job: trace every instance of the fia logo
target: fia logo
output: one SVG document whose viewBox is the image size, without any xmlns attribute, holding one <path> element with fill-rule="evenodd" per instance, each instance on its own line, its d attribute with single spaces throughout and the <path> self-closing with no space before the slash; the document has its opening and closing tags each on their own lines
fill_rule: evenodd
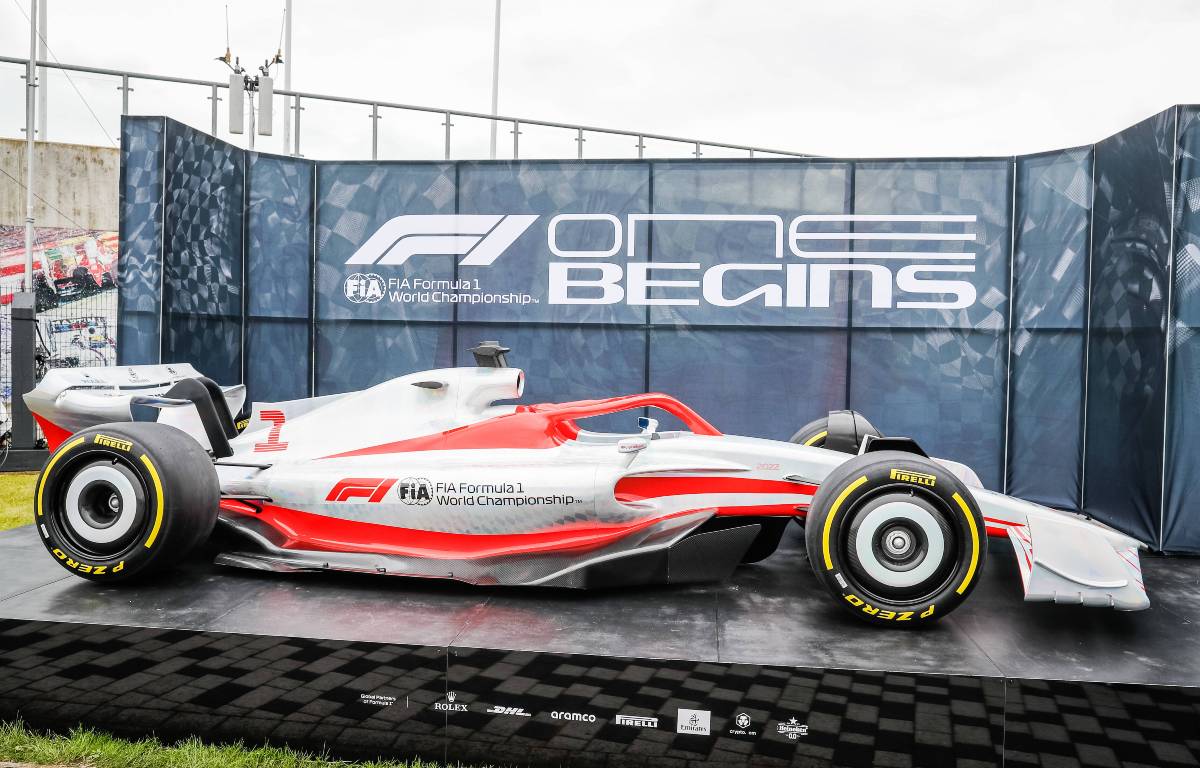
<svg viewBox="0 0 1200 768">
<path fill-rule="evenodd" d="M 402 502 L 412 505 L 427 505 L 432 501 L 433 487 L 428 479 L 409 477 L 399 481 L 396 486 L 397 495 Z"/>
<path fill-rule="evenodd" d="M 344 295 L 352 303 L 358 304 L 365 303 L 376 303 L 384 297 L 385 291 L 385 284 L 383 279 L 380 275 L 372 273 L 354 273 L 347 277 L 344 284 Z"/>
</svg>

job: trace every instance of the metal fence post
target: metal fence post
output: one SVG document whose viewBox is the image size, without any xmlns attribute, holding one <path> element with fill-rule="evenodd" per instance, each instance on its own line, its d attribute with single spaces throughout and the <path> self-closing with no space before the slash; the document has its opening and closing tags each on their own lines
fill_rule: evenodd
<svg viewBox="0 0 1200 768">
<path fill-rule="evenodd" d="M 701 157 L 700 142 L 695 142 L 694 147 L 694 155 L 697 159 Z"/>
<path fill-rule="evenodd" d="M 583 144 L 585 140 L 582 127 L 581 129 L 577 129 L 577 135 L 576 139 L 577 145 L 577 159 L 583 159 Z"/>
<path fill-rule="evenodd" d="M 371 116 L 372 124 L 371 151 L 371 160 L 378 160 L 378 121 L 380 118 L 378 104 L 372 104 L 372 112 Z"/>
<path fill-rule="evenodd" d="M 294 96 L 294 128 L 293 132 L 294 138 L 294 149 L 293 156 L 297 157 L 301 156 L 300 150 L 301 124 L 301 112 L 303 108 L 301 105 L 301 98 L 298 96 Z"/>
<path fill-rule="evenodd" d="M 752 159 L 755 157 L 755 153 L 754 149 L 750 149 L 749 152 L 749 158 Z"/>
<path fill-rule="evenodd" d="M 211 114 L 211 135 L 216 136 L 218 132 L 218 101 L 220 100 L 218 94 L 218 86 L 214 84 L 211 88 L 211 94 L 208 98 L 212 101 Z"/>
<path fill-rule="evenodd" d="M 452 125 L 451 120 L 451 112 L 447 111 L 444 114 L 445 137 L 444 142 L 444 150 L 445 160 L 450 160 L 451 156 L 451 129 Z"/>
<path fill-rule="evenodd" d="M 122 85 L 117 89 L 122 91 L 122 115 L 129 115 L 129 93 L 132 90 L 129 85 L 129 74 L 121 74 Z"/>
<path fill-rule="evenodd" d="M 34 291 L 14 293 L 11 305 L 11 404 L 12 446 L 17 449 L 31 449 L 35 447 L 37 438 L 36 429 L 32 414 L 26 406 L 21 396 L 36 386 L 35 362 L 36 346 L 36 300 Z"/>
<path fill-rule="evenodd" d="M 519 121 L 513 120 L 513 159 L 515 160 L 519 158 L 519 145 L 520 125 Z"/>
<path fill-rule="evenodd" d="M 638 141 L 636 146 L 638 151 L 637 159 L 642 159 L 644 156 L 645 145 L 644 142 L 644 137 L 641 135 L 637 135 L 637 139 Z"/>
</svg>

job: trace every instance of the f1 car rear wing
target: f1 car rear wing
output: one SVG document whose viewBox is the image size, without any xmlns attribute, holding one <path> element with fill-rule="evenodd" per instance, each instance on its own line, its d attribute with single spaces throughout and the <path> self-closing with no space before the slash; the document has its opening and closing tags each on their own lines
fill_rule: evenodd
<svg viewBox="0 0 1200 768">
<path fill-rule="evenodd" d="M 189 364 L 123 366 L 51 370 L 34 389 L 22 396 L 40 425 L 51 451 L 72 434 L 98 424 L 135 421 L 133 406 L 142 405 L 160 409 L 158 421 L 176 426 L 194 437 L 208 450 L 228 451 L 228 438 L 236 434 L 230 415 L 241 411 L 245 398 L 245 387 L 241 385 L 222 387 L 205 378 Z M 208 411 L 202 418 L 201 407 Z"/>
</svg>

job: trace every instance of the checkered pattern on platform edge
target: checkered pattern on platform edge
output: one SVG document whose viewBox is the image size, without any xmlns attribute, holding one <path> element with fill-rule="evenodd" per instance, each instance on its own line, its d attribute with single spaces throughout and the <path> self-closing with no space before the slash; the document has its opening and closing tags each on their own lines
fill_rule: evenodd
<svg viewBox="0 0 1200 768">
<path fill-rule="evenodd" d="M 1200 765 L 1200 688 L 1118 685 L 1056 681 L 1009 680 L 1007 692 L 1008 703 L 1005 766 L 1043 766 L 1047 768 L 1170 768 Z"/>
<path fill-rule="evenodd" d="M 440 758 L 444 716 L 412 701 L 438 699 L 444 689 L 444 649 L 435 648 L 159 629 L 81 625 L 0 620 L 0 717 L 20 716 L 32 724 L 68 726 L 83 722 L 124 733 L 155 733 L 167 738 L 195 734 L 211 740 L 281 741 L 318 749 L 327 744 L 345 753 L 361 755 L 431 753 Z"/>
<path fill-rule="evenodd" d="M 990 766 L 999 764 L 1003 717 L 1003 682 L 997 679 L 790 668 L 696 662 L 646 660 L 451 648 L 448 686 L 472 711 L 450 714 L 447 721 L 449 757 L 467 761 L 570 761 L 571 765 L 626 765 L 638 761 L 667 767 L 731 762 L 765 767 L 779 765 Z M 676 712 L 681 708 L 711 711 L 711 737 L 676 733 Z M 640 729 L 614 724 L 616 714 L 658 716 L 658 729 Z M 793 717 L 809 726 L 808 735 L 792 741 L 777 732 L 778 724 Z M 749 714 L 757 737 L 730 735 L 737 713 Z M 596 715 L 595 723 L 554 720 L 554 710 Z M 484 714 L 491 705 L 523 708 L 531 717 Z"/>
</svg>

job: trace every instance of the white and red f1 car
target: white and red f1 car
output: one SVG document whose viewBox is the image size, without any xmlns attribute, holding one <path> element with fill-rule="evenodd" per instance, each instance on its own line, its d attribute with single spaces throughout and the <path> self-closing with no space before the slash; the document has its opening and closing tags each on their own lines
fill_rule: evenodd
<svg viewBox="0 0 1200 768">
<path fill-rule="evenodd" d="M 232 416 L 243 407 L 243 387 L 220 387 L 184 364 L 51 371 L 25 398 L 54 450 L 35 487 L 35 521 L 48 551 L 74 574 L 100 582 L 142 577 L 177 562 L 222 527 L 220 564 L 283 572 L 335 570 L 452 579 L 483 585 L 547 585 L 582 588 L 720 580 L 741 565 L 773 554 L 789 521 L 803 522 L 811 567 L 839 604 L 872 623 L 911 627 L 946 615 L 970 594 L 985 563 L 988 535 L 1012 542 L 1026 599 L 1140 610 L 1149 606 L 1139 565 L 1140 542 L 1087 518 L 987 491 L 967 466 L 927 456 L 912 439 L 882 436 L 857 413 L 842 410 L 805 427 L 789 442 L 724 435 L 686 405 L 664 394 L 644 394 L 556 404 L 498 404 L 522 397 L 524 373 L 505 364 L 505 347 L 486 341 L 474 350 L 478 366 L 417 372 L 356 392 L 278 403 L 256 403 L 240 434 Z M 627 412 L 639 428 L 627 433 L 588 431 L 580 420 Z M 645 413 L 658 410 L 677 418 L 687 429 L 665 432 Z"/>
</svg>

